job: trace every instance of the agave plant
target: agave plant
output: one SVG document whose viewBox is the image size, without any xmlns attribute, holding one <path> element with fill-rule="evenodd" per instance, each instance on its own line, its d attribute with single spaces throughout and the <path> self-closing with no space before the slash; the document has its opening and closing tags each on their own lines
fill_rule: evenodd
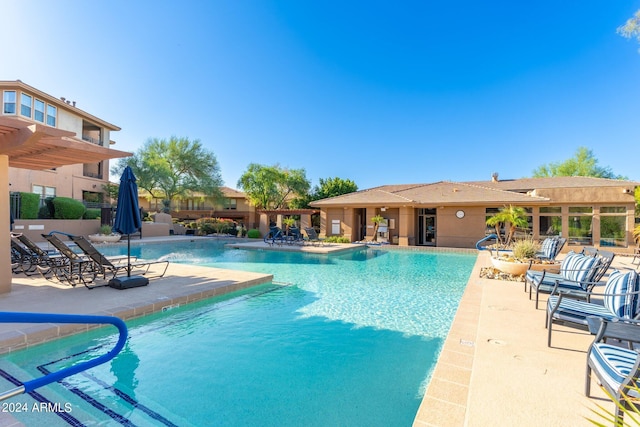
<svg viewBox="0 0 640 427">
<path fill-rule="evenodd" d="M 626 393 L 622 393 L 621 396 L 625 404 L 618 402 L 615 397 L 610 394 L 607 390 L 603 388 L 608 397 L 614 401 L 616 405 L 616 409 L 621 409 L 624 419 L 617 418 L 615 413 L 600 404 L 594 404 L 598 408 L 589 410 L 601 420 L 587 418 L 587 420 L 594 425 L 601 427 L 607 427 L 611 426 L 618 427 L 625 427 L 640 426 L 640 409 L 636 398 L 630 396 Z M 634 383 L 629 386 L 630 390 L 640 394 L 640 387 Z"/>
</svg>

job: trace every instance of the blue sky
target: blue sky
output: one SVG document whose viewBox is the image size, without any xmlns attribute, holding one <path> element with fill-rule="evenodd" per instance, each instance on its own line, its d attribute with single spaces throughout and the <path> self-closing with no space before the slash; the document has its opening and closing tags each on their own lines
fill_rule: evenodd
<svg viewBox="0 0 640 427">
<path fill-rule="evenodd" d="M 320 178 L 338 177 L 352 179 L 362 189 L 385 184 L 490 179 L 492 171 L 504 178 L 527 177 L 538 165 L 570 159 L 580 145 L 592 149 L 601 166 L 609 166 L 615 173 L 640 181 L 637 157 L 640 109 L 640 44 L 618 36 L 615 29 L 640 9 L 640 1 L 430 1 L 215 1 L 160 1 L 2 0 L 0 80 L 20 80 L 52 95 L 77 101 L 77 107 L 123 128 L 112 135 L 118 149 L 135 152 L 149 138 L 186 137 L 199 140 L 217 156 L 225 185 L 233 187 L 250 162 L 304 169 L 314 186 Z"/>
</svg>

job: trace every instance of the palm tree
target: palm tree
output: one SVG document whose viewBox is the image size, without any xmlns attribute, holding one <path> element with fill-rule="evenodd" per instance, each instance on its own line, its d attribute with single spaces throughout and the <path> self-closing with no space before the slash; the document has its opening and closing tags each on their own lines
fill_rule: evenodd
<svg viewBox="0 0 640 427">
<path fill-rule="evenodd" d="M 504 243 L 505 245 L 509 245 L 518 227 L 523 228 L 528 227 L 528 222 L 527 213 L 524 208 L 511 205 L 508 207 L 503 207 L 498 213 L 487 219 L 486 224 L 495 227 L 500 243 Z M 500 230 L 504 224 L 509 223 L 509 230 L 505 241 L 503 242 L 501 237 Z"/>
<path fill-rule="evenodd" d="M 379 227 L 380 223 L 384 221 L 384 219 L 381 215 L 377 215 L 373 217 L 372 216 L 371 220 L 374 224 L 373 241 L 377 241 L 377 234 Z"/>
</svg>

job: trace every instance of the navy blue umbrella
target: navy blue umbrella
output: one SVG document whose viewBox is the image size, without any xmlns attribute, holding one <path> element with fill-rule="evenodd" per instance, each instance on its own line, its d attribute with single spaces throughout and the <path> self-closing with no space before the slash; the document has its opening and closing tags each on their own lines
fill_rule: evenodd
<svg viewBox="0 0 640 427">
<path fill-rule="evenodd" d="M 127 235 L 127 241 L 128 245 L 127 249 L 128 261 L 127 276 L 130 277 L 131 268 L 130 255 L 130 234 L 138 231 L 142 227 L 138 199 L 138 191 L 135 177 L 131 169 L 128 165 L 124 170 L 120 181 L 120 185 L 118 193 L 118 201 L 115 219 L 113 228 L 116 232 Z"/>
</svg>

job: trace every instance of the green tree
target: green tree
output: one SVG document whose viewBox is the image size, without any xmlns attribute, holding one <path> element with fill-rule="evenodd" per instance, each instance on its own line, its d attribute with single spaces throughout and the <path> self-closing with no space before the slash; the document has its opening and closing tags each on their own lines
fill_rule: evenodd
<svg viewBox="0 0 640 427">
<path fill-rule="evenodd" d="M 373 217 L 372 216 L 371 220 L 374 224 L 373 236 L 372 239 L 373 241 L 377 241 L 377 236 L 380 223 L 384 221 L 383 217 L 379 215 L 377 215 Z"/>
<path fill-rule="evenodd" d="M 238 181 L 237 185 L 244 191 L 252 204 L 258 209 L 279 209 L 285 206 L 288 199 L 295 196 L 302 197 L 309 193 L 310 184 L 306 177 L 306 173 L 304 169 L 289 169 L 281 168 L 279 165 L 269 166 L 251 163 Z"/>
<path fill-rule="evenodd" d="M 510 205 L 509 207 L 504 207 L 497 213 L 486 220 L 486 225 L 495 227 L 499 242 L 508 245 L 511 243 L 514 234 L 518 227 L 523 228 L 528 227 L 528 222 L 526 210 L 524 208 Z M 509 230 L 506 237 L 503 242 L 501 235 L 500 230 L 504 224 L 509 224 Z"/>
<path fill-rule="evenodd" d="M 214 200 L 219 200 L 223 197 L 219 187 L 223 184 L 218 163 L 214 154 L 204 148 L 199 140 L 191 141 L 187 138 L 179 138 L 172 136 L 169 140 L 153 138 L 148 140 L 146 144 L 131 157 L 120 159 L 111 172 L 120 175 L 127 165 L 131 167 L 137 179 L 138 186 L 149 192 L 153 198 L 162 198 L 169 203 L 178 198 L 191 196 L 195 193 L 203 193 Z"/>
<path fill-rule="evenodd" d="M 592 150 L 585 147 L 579 147 L 573 157 L 563 162 L 555 163 L 550 163 L 539 167 L 533 171 L 533 177 L 540 177 L 567 176 L 581 176 L 605 178 L 616 179 L 626 179 L 625 177 L 614 174 L 610 167 L 604 167 L 598 166 L 598 161 L 594 156 Z"/>
<path fill-rule="evenodd" d="M 337 177 L 324 179 L 320 178 L 318 185 L 314 187 L 313 191 L 309 194 L 299 197 L 291 201 L 290 206 L 293 208 L 309 208 L 309 204 L 313 201 L 338 196 L 349 193 L 356 192 L 358 189 L 357 185 L 352 181 L 348 179 L 344 179 Z"/>
<path fill-rule="evenodd" d="M 636 38 L 640 43 L 640 10 L 638 10 L 633 17 L 626 21 L 625 25 L 618 27 L 617 32 L 624 37 L 629 38 Z"/>
</svg>

